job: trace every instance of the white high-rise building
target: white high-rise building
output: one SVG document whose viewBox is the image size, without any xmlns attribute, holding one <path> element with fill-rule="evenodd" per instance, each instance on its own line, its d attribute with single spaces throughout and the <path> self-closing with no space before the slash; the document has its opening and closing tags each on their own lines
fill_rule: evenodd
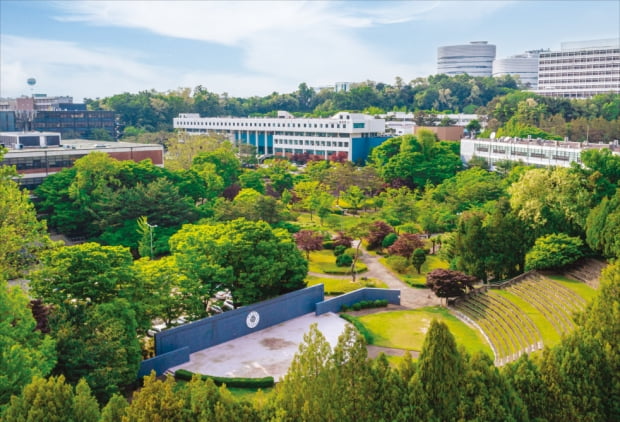
<svg viewBox="0 0 620 422">
<path fill-rule="evenodd" d="M 560 51 L 541 52 L 539 60 L 538 88 L 536 92 L 541 95 L 547 96 L 573 98 L 589 98 L 600 93 L 620 93 L 620 38 L 600 40 L 562 43 Z"/>
<path fill-rule="evenodd" d="M 536 89 L 538 82 L 539 55 L 542 51 L 538 50 L 536 51 L 529 51 L 522 54 L 515 55 L 507 58 L 498 59 L 494 60 L 492 76 L 494 77 L 498 77 L 506 75 L 517 76 L 519 79 L 522 86 L 527 88 Z"/>
<path fill-rule="evenodd" d="M 437 74 L 446 74 L 452 76 L 460 74 L 467 74 L 471 76 L 482 76 L 487 77 L 492 75 L 492 65 L 496 55 L 496 46 L 488 43 L 487 41 L 475 41 L 462 45 L 443 46 L 438 48 L 437 59 Z"/>
</svg>

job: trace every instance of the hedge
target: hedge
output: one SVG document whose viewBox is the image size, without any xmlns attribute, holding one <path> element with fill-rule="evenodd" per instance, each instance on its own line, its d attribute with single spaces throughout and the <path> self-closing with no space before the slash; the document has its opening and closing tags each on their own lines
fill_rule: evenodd
<svg viewBox="0 0 620 422">
<path fill-rule="evenodd" d="M 268 388 L 273 387 L 275 383 L 273 377 L 255 378 L 243 378 L 223 377 L 207 375 L 201 375 L 202 380 L 210 379 L 214 381 L 215 384 L 219 386 L 224 384 L 228 387 L 239 388 Z M 187 370 L 181 369 L 175 372 L 175 377 L 181 380 L 190 381 L 195 373 Z"/>
<path fill-rule="evenodd" d="M 388 306 L 388 300 L 379 300 L 369 301 L 363 300 L 365 301 L 356 302 L 349 306 L 345 305 L 342 305 L 341 310 L 343 312 L 350 310 L 357 311 L 363 309 L 373 308 L 386 307 Z"/>
<path fill-rule="evenodd" d="M 360 322 L 355 317 L 348 314 L 340 314 L 340 317 L 351 323 L 356 329 L 364 338 L 367 344 L 373 344 L 374 338 L 371 332 L 367 330 L 365 326 Z"/>
</svg>

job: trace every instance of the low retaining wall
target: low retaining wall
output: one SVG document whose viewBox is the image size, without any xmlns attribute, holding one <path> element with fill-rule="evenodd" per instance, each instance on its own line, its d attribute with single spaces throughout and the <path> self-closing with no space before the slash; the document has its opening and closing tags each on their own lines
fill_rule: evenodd
<svg viewBox="0 0 620 422">
<path fill-rule="evenodd" d="M 138 377 L 143 377 L 149 375 L 151 371 L 155 371 L 156 375 L 162 375 L 167 369 L 189 361 L 190 352 L 188 347 L 183 347 L 173 351 L 159 355 L 155 357 L 142 361 L 138 373 Z"/>
<path fill-rule="evenodd" d="M 386 300 L 391 304 L 400 305 L 400 290 L 393 290 L 373 288 L 362 288 L 352 292 L 317 303 L 316 304 L 316 315 L 320 315 L 329 312 L 339 313 L 343 305 L 349 306 L 355 303 L 366 300 Z"/>
</svg>

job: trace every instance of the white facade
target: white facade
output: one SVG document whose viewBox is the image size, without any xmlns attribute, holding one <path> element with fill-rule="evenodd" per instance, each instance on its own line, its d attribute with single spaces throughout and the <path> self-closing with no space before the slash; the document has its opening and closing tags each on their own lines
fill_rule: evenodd
<svg viewBox="0 0 620 422">
<path fill-rule="evenodd" d="M 522 86 L 533 89 L 536 89 L 538 84 L 538 75 L 539 57 L 540 51 L 531 51 L 525 53 L 501 59 L 494 59 L 492 75 L 494 77 L 498 77 L 506 75 L 518 76 Z"/>
<path fill-rule="evenodd" d="M 492 76 L 492 65 L 496 55 L 496 46 L 488 43 L 487 41 L 475 41 L 464 45 L 443 46 L 438 48 L 437 59 L 437 74 L 446 74 L 452 76 L 465 73 L 471 76 Z"/>
<path fill-rule="evenodd" d="M 580 42 L 562 43 L 560 51 L 541 52 L 539 62 L 539 76 L 537 93 L 546 96 L 574 98 L 589 98 L 600 93 L 620 93 L 620 39 L 610 39 Z"/>
<path fill-rule="evenodd" d="M 609 148 L 616 154 L 620 154 L 620 149 L 617 144 L 594 144 L 575 142 L 534 139 L 525 139 L 506 137 L 495 139 L 462 139 L 460 143 L 460 154 L 462 161 L 466 163 L 471 160 L 474 156 L 484 158 L 492 168 L 499 161 L 509 161 L 522 162 L 527 165 L 542 166 L 551 166 L 570 167 L 572 162 L 582 164 L 580 155 L 583 150 L 595 148 Z"/>
<path fill-rule="evenodd" d="M 261 117 L 249 117 L 245 118 L 231 117 L 201 117 L 197 114 L 181 114 L 173 120 L 173 127 L 191 134 L 217 133 L 226 135 L 233 143 L 246 143 L 254 145 L 260 153 L 285 156 L 291 154 L 298 154 L 307 153 L 322 156 L 326 158 L 337 152 L 345 152 L 350 160 L 356 157 L 354 141 L 363 138 L 372 139 L 384 137 L 386 126 L 384 119 L 377 119 L 372 116 L 361 114 L 345 112 L 340 112 L 329 118 L 297 118 L 285 112 L 279 113 L 279 118 Z"/>
</svg>

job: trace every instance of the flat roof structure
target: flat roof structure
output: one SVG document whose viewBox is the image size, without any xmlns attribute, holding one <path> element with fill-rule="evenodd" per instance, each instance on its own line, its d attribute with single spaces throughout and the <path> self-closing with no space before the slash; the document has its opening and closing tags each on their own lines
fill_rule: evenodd
<svg viewBox="0 0 620 422">
<path fill-rule="evenodd" d="M 228 377 L 241 377 L 256 378 L 272 376 L 276 382 L 282 379 L 288 370 L 305 334 L 309 331 L 311 324 L 316 323 L 319 329 L 333 348 L 338 343 L 338 337 L 343 333 L 348 322 L 333 313 L 326 313 L 318 316 L 313 313 L 304 315 L 227 342 L 190 354 L 190 361 L 169 369 L 173 372 L 182 369 L 205 375 Z"/>
</svg>

